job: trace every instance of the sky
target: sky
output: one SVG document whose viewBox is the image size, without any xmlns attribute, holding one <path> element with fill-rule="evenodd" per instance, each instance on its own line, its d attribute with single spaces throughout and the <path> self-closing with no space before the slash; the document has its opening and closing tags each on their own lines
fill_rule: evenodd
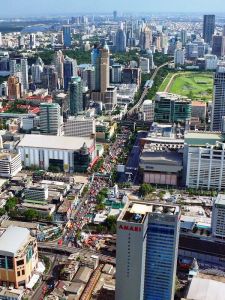
<svg viewBox="0 0 225 300">
<path fill-rule="evenodd" d="M 20 17 L 32 15 L 56 15 L 84 13 L 110 12 L 114 10 L 121 12 L 173 12 L 225 12 L 225 0 L 148 0 L 0 0 L 0 16 L 20 16 Z"/>
</svg>

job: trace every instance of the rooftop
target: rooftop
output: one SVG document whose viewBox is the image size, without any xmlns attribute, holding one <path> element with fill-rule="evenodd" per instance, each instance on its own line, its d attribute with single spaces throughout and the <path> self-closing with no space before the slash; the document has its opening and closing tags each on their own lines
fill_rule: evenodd
<svg viewBox="0 0 225 300">
<path fill-rule="evenodd" d="M 6 229 L 4 233 L 0 236 L 0 253 L 1 255 L 10 256 L 16 256 L 17 253 L 20 249 L 28 240 L 30 236 L 30 233 L 28 229 L 19 227 L 15 227 L 11 226 Z"/>
<path fill-rule="evenodd" d="M 216 145 L 216 142 L 223 142 L 224 140 L 224 135 L 221 134 L 221 132 L 216 132 L 198 131 L 189 131 L 189 132 L 185 134 L 185 143 L 189 145 L 198 146 L 205 146 L 207 143 L 211 145 Z"/>
<path fill-rule="evenodd" d="M 80 149 L 83 145 L 85 142 L 88 148 L 90 148 L 93 144 L 93 140 L 92 138 L 84 137 L 74 137 L 60 136 L 40 135 L 25 135 L 18 145 L 18 147 L 24 147 L 41 148 L 58 149 L 69 150 L 73 150 Z"/>
<path fill-rule="evenodd" d="M 150 213 L 160 214 L 175 215 L 179 214 L 180 210 L 178 206 L 170 205 L 166 205 L 162 204 L 162 205 L 152 203 L 138 202 L 132 201 L 127 204 L 118 219 L 118 220 L 123 221 L 130 222 L 138 224 L 143 224 L 146 216 Z"/>
</svg>

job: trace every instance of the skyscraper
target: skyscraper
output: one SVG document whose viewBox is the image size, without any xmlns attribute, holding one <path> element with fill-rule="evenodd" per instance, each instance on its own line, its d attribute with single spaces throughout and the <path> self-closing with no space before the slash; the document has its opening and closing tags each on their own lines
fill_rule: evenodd
<svg viewBox="0 0 225 300">
<path fill-rule="evenodd" d="M 151 48 L 152 42 L 152 32 L 149 27 L 146 26 L 145 28 L 141 30 L 140 36 L 140 40 L 139 45 L 140 43 L 141 50 L 146 50 Z"/>
<path fill-rule="evenodd" d="M 30 34 L 30 38 L 29 43 L 30 49 L 35 49 L 36 47 L 36 35 L 34 34 Z"/>
<path fill-rule="evenodd" d="M 113 18 L 115 22 L 117 19 L 117 11 L 113 11 Z"/>
<path fill-rule="evenodd" d="M 22 58 L 21 61 L 21 89 L 23 93 L 27 91 L 28 89 L 29 91 L 28 75 L 28 63 L 26 58 Z"/>
<path fill-rule="evenodd" d="M 64 56 L 62 51 L 60 50 L 54 53 L 53 61 L 54 66 L 55 65 L 57 73 L 58 73 L 59 85 L 60 89 L 63 88 L 64 84 Z"/>
<path fill-rule="evenodd" d="M 106 43 L 103 48 L 101 50 L 100 68 L 100 90 L 101 92 L 105 92 L 109 86 L 109 49 Z"/>
<path fill-rule="evenodd" d="M 214 76 L 214 91 L 213 95 L 212 112 L 211 127 L 212 131 L 221 131 L 223 128 L 223 118 L 225 115 L 225 63 L 220 63 L 220 64 L 217 68 L 216 72 Z"/>
<path fill-rule="evenodd" d="M 225 54 L 225 36 L 219 35 L 213 35 L 212 42 L 212 54 L 216 55 L 218 57 L 224 56 Z"/>
<path fill-rule="evenodd" d="M 42 103 L 40 106 L 40 130 L 42 134 L 53 135 L 60 135 L 61 118 L 60 113 L 60 105 L 56 103 Z"/>
<path fill-rule="evenodd" d="M 72 77 L 77 76 L 77 64 L 76 60 L 72 59 L 68 57 L 65 57 L 64 62 L 64 67 L 63 65 L 64 71 L 64 90 L 67 91 L 68 89 L 69 83 Z"/>
<path fill-rule="evenodd" d="M 91 62 L 92 64 L 95 68 L 95 89 L 96 91 L 100 91 L 100 66 L 101 54 L 99 45 L 95 45 L 92 51 L 91 56 Z"/>
<path fill-rule="evenodd" d="M 120 30 L 119 28 L 116 34 L 116 51 L 119 52 L 125 52 L 126 50 L 126 34 L 124 30 L 120 28 Z"/>
<path fill-rule="evenodd" d="M 2 42 L 2 33 L 0 31 L 0 47 L 1 47 L 3 43 Z"/>
<path fill-rule="evenodd" d="M 16 76 L 10 76 L 8 79 L 8 97 L 11 99 L 19 99 L 21 96 L 21 89 L 20 85 L 19 80 Z"/>
<path fill-rule="evenodd" d="M 36 61 L 36 63 L 31 66 L 31 71 L 32 79 L 33 83 L 37 84 L 41 83 L 41 75 L 43 71 L 44 64 L 41 58 L 39 56 Z"/>
<path fill-rule="evenodd" d="M 70 82 L 69 85 L 69 106 L 70 114 L 72 115 L 76 115 L 81 112 L 83 111 L 83 84 L 81 78 L 78 76 L 74 77 L 72 77 Z"/>
<path fill-rule="evenodd" d="M 203 28 L 203 38 L 206 43 L 210 44 L 212 41 L 212 37 L 214 33 L 215 29 L 215 15 L 204 15 Z"/>
<path fill-rule="evenodd" d="M 185 46 L 187 41 L 187 31 L 183 29 L 182 29 L 180 33 L 181 37 L 181 40 L 182 46 Z"/>
<path fill-rule="evenodd" d="M 44 66 L 43 71 L 41 74 L 41 80 L 43 87 L 44 88 L 50 90 L 48 91 L 53 91 L 57 89 L 58 87 L 58 75 L 56 71 L 56 69 L 54 65 L 49 65 L 51 66 Z"/>
<path fill-rule="evenodd" d="M 71 37 L 71 27 L 70 25 L 66 25 L 64 26 L 63 27 L 63 42 L 65 47 L 71 47 L 72 40 Z"/>
<path fill-rule="evenodd" d="M 116 283 L 116 300 L 174 300 L 176 268 L 177 261 L 180 218 L 180 210 L 178 206 L 165 205 L 135 202 L 128 202 L 125 206 L 117 221 L 117 254 L 116 258 L 117 262 Z"/>
</svg>

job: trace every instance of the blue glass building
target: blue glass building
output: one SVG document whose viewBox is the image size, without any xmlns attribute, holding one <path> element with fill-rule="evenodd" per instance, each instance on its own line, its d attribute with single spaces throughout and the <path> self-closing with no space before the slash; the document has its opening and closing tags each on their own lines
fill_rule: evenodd
<svg viewBox="0 0 225 300">
<path fill-rule="evenodd" d="M 63 26 L 63 42 L 65 47 L 71 47 L 72 40 L 71 35 L 71 27 L 69 26 Z"/>
</svg>

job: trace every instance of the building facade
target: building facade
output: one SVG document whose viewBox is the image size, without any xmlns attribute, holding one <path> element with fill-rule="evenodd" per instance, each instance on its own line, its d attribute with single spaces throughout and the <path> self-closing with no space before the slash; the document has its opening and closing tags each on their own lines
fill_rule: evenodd
<svg viewBox="0 0 225 300">
<path fill-rule="evenodd" d="M 149 203 L 133 202 L 128 202 L 124 208 L 117 221 L 117 250 L 116 295 L 116 300 L 170 300 L 174 299 L 175 282 L 179 233 L 179 226 L 180 210 L 178 206 L 157 205 Z"/>
<path fill-rule="evenodd" d="M 22 287 L 20 286 L 26 287 L 32 276 L 37 266 L 38 260 L 38 255 L 37 242 L 35 237 L 31 237 L 29 230 L 25 228 L 11 226 L 6 229 L 0 237 L 0 285 L 13 286 L 16 288 Z"/>
<path fill-rule="evenodd" d="M 215 29 L 215 15 L 204 15 L 203 28 L 203 38 L 206 43 L 210 44 L 212 41 L 212 37 L 214 33 Z"/>
<path fill-rule="evenodd" d="M 176 123 L 180 122 L 181 123 L 185 123 L 191 120 L 191 100 L 186 97 L 181 96 L 164 92 L 159 92 L 156 94 L 155 103 L 155 121 L 157 122 Z"/>
<path fill-rule="evenodd" d="M 69 106 L 70 114 L 74 116 L 83 111 L 83 83 L 81 77 L 80 77 L 76 76 L 78 77 L 73 77 L 72 76 L 71 81 L 69 84 Z"/>
<path fill-rule="evenodd" d="M 90 136 L 95 134 L 96 130 L 95 125 L 95 119 L 93 118 L 78 117 L 74 118 L 75 117 L 70 117 L 64 125 L 64 134 L 65 136 L 90 137 Z"/>
<path fill-rule="evenodd" d="M 212 235 L 217 238 L 221 238 L 224 239 L 225 237 L 225 196 L 222 194 L 218 194 L 218 195 L 214 200 L 212 214 Z"/>
<path fill-rule="evenodd" d="M 17 153 L 14 153 L 0 152 L 0 177 L 9 178 L 13 177 L 14 176 L 19 172 L 22 170 L 21 155 Z"/>
<path fill-rule="evenodd" d="M 56 135 L 60 135 L 60 134 L 61 128 L 60 130 L 61 122 L 60 109 L 60 105 L 56 103 L 42 103 L 40 106 L 40 130 L 42 134 Z"/>
</svg>

